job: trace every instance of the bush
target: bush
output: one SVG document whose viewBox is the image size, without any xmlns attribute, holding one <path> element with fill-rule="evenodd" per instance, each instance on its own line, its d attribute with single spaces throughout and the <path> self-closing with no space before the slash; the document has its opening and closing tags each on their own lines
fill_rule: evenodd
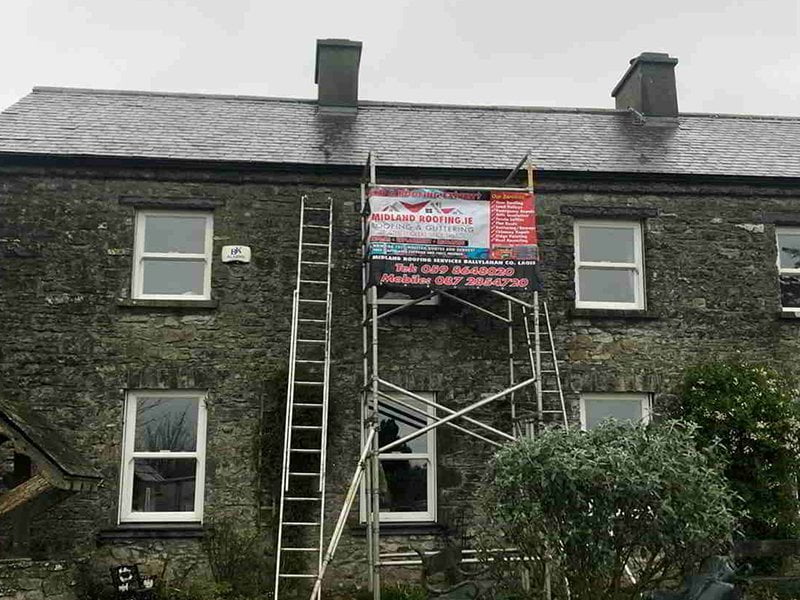
<svg viewBox="0 0 800 600">
<path fill-rule="evenodd" d="M 727 549 L 735 520 L 731 505 L 731 494 L 712 451 L 696 449 L 693 425 L 672 421 L 654 427 L 630 426 L 609 421 L 586 433 L 547 430 L 534 439 L 521 440 L 500 450 L 494 458 L 481 497 L 483 559 L 499 556 L 489 548 L 517 548 L 516 561 L 500 560 L 490 563 L 498 585 L 498 593 L 513 597 L 539 597 L 548 568 L 554 598 L 567 598 L 567 584 L 573 600 L 592 600 L 636 597 L 641 591 L 665 585 L 698 566 L 704 557 Z M 520 559 L 531 579 L 530 594 L 520 593 Z"/>
<path fill-rule="evenodd" d="M 798 442 L 800 438 L 800 414 L 796 400 L 797 391 L 793 382 L 770 368 L 742 363 L 714 363 L 691 368 L 686 372 L 675 413 L 698 424 L 698 442 L 705 447 L 716 443 L 723 448 L 729 463 L 724 473 L 741 500 L 737 508 L 746 537 L 765 539 L 796 537 L 799 532 L 797 518 L 799 507 L 795 491 L 798 466 Z"/>
<path fill-rule="evenodd" d="M 218 597 L 235 599 L 244 598 L 262 598 L 271 588 L 271 570 L 267 566 L 271 563 L 267 550 L 267 545 L 261 534 L 255 530 L 245 530 L 238 528 L 227 522 L 214 523 L 213 531 L 204 539 L 204 547 L 209 563 L 211 573 L 215 583 Z"/>
<path fill-rule="evenodd" d="M 157 580 L 156 599 L 161 600 L 253 600 L 271 597 L 271 570 L 269 566 L 270 559 L 267 553 L 267 545 L 259 531 L 239 528 L 226 521 L 215 522 L 203 541 L 204 550 L 208 561 L 211 579 L 204 573 L 199 573 L 193 564 L 179 574 L 165 563 L 161 575 Z"/>
</svg>

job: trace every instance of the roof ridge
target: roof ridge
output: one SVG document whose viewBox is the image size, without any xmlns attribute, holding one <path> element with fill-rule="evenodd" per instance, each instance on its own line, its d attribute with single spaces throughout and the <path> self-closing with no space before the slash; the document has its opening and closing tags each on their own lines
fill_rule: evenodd
<svg viewBox="0 0 800 600">
<path fill-rule="evenodd" d="M 775 115 L 765 114 L 765 115 L 741 113 L 710 113 L 686 112 L 679 114 L 679 117 L 704 117 L 747 120 L 764 120 L 787 121 L 800 121 L 800 115 L 796 116 L 786 115 Z"/>
<path fill-rule="evenodd" d="M 611 108 L 581 107 L 557 107 L 514 105 L 492 105 L 470 104 L 442 103 L 414 102 L 388 101 L 378 101 L 360 100 L 358 105 L 371 106 L 402 107 L 428 109 L 486 110 L 491 111 L 505 111 L 551 113 L 586 114 L 627 114 L 628 111 Z"/>
<path fill-rule="evenodd" d="M 630 111 L 624 109 L 589 107 L 558 107 L 515 105 L 497 105 L 395 101 L 373 100 L 360 100 L 358 105 L 366 107 L 387 107 L 414 108 L 432 110 L 465 110 L 577 114 L 626 114 Z M 316 99 L 230 94 L 221 94 L 135 90 L 121 90 L 94 88 L 35 86 L 31 93 L 52 92 L 63 93 L 82 93 L 106 95 L 186 98 L 217 100 L 242 100 L 264 102 L 278 102 L 316 105 Z M 681 112 L 678 117 L 775 121 L 800 121 L 800 116 L 721 113 Z"/>
<path fill-rule="evenodd" d="M 265 101 L 276 101 L 302 103 L 317 103 L 312 99 L 248 95 L 181 92 L 152 91 L 144 90 L 125 90 L 93 88 L 50 86 L 33 86 L 32 93 L 48 92 L 87 93 L 105 95 L 132 96 L 165 97 L 175 97 L 217 99 L 254 100 Z"/>
<path fill-rule="evenodd" d="M 82 93 L 107 95 L 190 98 L 217 99 L 250 100 L 269 102 L 288 102 L 308 104 L 318 104 L 316 99 L 249 95 L 154 91 L 140 90 L 122 90 L 98 88 L 64 87 L 60 86 L 33 86 L 32 93 L 49 92 Z M 401 107 L 435 109 L 494 110 L 536 112 L 595 113 L 623 113 L 628 112 L 612 108 L 568 107 L 527 106 L 523 105 L 495 105 L 419 102 L 388 101 L 384 100 L 359 100 L 359 106 L 372 106 Z"/>
</svg>

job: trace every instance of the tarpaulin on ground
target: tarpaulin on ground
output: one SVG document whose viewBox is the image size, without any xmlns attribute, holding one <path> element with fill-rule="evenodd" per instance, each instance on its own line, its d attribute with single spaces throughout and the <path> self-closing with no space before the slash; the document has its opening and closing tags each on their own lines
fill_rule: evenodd
<svg viewBox="0 0 800 600">
<path fill-rule="evenodd" d="M 468 289 L 490 289 L 516 291 L 540 289 L 536 265 L 539 256 L 534 195 L 527 191 L 373 187 L 369 193 L 367 255 L 370 265 L 370 284 L 391 288 Z"/>
</svg>

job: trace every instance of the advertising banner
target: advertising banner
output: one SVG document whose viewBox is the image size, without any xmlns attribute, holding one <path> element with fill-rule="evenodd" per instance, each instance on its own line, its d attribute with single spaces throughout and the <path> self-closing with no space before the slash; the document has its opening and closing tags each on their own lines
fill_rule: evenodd
<svg viewBox="0 0 800 600">
<path fill-rule="evenodd" d="M 424 188 L 394 188 L 374 187 L 369 194 L 367 253 L 370 264 L 370 283 L 391 289 L 412 288 L 445 289 L 490 289 L 516 291 L 540 289 L 536 266 L 538 251 L 534 194 L 524 191 L 492 190 L 468 190 Z"/>
</svg>

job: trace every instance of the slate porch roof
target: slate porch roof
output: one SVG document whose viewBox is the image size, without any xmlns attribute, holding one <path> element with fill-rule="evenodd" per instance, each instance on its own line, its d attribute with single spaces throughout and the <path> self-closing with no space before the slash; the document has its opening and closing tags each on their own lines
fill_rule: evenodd
<svg viewBox="0 0 800 600">
<path fill-rule="evenodd" d="M 75 450 L 74 445 L 66 439 L 64 431 L 50 422 L 42 415 L 25 406 L 0 397 L 0 433 L 9 433 L 29 444 L 45 458 L 56 469 L 67 479 L 85 480 L 96 483 L 100 483 L 101 477 L 98 471 Z"/>
<path fill-rule="evenodd" d="M 118 91 L 59 88 L 34 88 L 33 92 L 0 114 L 0 156 L 7 154 L 169 159 L 303 165 L 363 165 L 369 149 L 378 153 L 381 166 L 487 169 L 511 169 L 530 148 L 537 168 L 556 171 L 684 174 L 800 178 L 800 118 L 733 115 L 681 114 L 678 127 L 652 127 L 639 124 L 631 112 L 615 110 L 460 106 L 362 102 L 354 119 L 320 116 L 315 101 L 255 97 Z"/>
</svg>

